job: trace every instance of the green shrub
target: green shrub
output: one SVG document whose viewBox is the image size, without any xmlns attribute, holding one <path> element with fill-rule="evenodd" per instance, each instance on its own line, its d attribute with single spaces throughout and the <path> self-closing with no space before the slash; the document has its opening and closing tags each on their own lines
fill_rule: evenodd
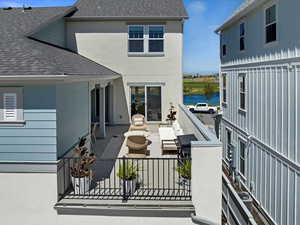
<svg viewBox="0 0 300 225">
<path fill-rule="evenodd" d="M 133 180 L 137 178 L 138 170 L 137 165 L 136 167 L 132 161 L 126 161 L 120 165 L 117 175 L 120 179 L 127 180 Z"/>
</svg>

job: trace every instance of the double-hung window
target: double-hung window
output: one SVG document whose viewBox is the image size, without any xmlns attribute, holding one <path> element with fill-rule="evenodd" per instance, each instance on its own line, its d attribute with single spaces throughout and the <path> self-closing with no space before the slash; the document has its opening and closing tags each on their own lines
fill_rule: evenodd
<svg viewBox="0 0 300 225">
<path fill-rule="evenodd" d="M 223 44 L 222 47 L 222 55 L 223 57 L 227 55 L 227 48 L 226 44 Z"/>
<path fill-rule="evenodd" d="M 163 52 L 164 50 L 164 27 L 162 26 L 149 26 L 149 52 Z"/>
<path fill-rule="evenodd" d="M 246 151 L 246 143 L 244 141 L 240 140 L 239 146 L 240 156 L 240 168 L 239 170 L 242 174 L 243 175 L 245 176 L 245 166 L 246 168 L 245 162 L 246 164 L 245 160 L 246 156 L 245 158 L 246 153 L 245 155 Z"/>
<path fill-rule="evenodd" d="M 277 41 L 277 7 L 278 6 L 274 5 L 265 10 L 265 41 L 266 43 L 270 43 L 276 41 Z"/>
<path fill-rule="evenodd" d="M 163 25 L 129 25 L 128 30 L 128 53 L 135 54 L 153 54 L 158 53 L 160 54 L 164 52 L 164 48 L 165 42 L 164 38 L 165 34 L 164 27 Z"/>
<path fill-rule="evenodd" d="M 245 23 L 241 23 L 240 26 L 240 51 L 244 51 L 245 49 Z"/>
<path fill-rule="evenodd" d="M 243 110 L 246 110 L 246 74 L 242 73 L 244 74 L 239 74 L 239 108 Z"/>
<path fill-rule="evenodd" d="M 22 88 L 6 87 L 1 88 L 0 86 L 0 125 L 2 124 L 6 124 L 22 122 L 23 120 L 23 93 Z"/>
<path fill-rule="evenodd" d="M 129 44 L 128 50 L 129 52 L 138 53 L 143 53 L 144 51 L 144 26 L 129 26 L 129 37 L 128 46 Z"/>
<path fill-rule="evenodd" d="M 222 74 L 222 84 L 223 82 L 222 87 L 222 94 L 223 100 L 222 98 L 223 103 L 226 103 L 227 101 L 227 89 L 226 91 L 227 87 L 227 83 L 226 78 L 227 80 L 227 76 L 226 74 Z"/>
</svg>

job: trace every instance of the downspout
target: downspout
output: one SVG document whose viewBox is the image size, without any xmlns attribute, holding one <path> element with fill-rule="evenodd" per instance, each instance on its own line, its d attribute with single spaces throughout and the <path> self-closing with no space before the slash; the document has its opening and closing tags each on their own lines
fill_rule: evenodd
<svg viewBox="0 0 300 225">
<path fill-rule="evenodd" d="M 208 219 L 197 216 L 195 215 L 197 214 L 193 213 L 191 215 L 192 222 L 199 225 L 219 225 L 221 224 L 216 224 L 216 223 L 209 220 Z"/>
</svg>

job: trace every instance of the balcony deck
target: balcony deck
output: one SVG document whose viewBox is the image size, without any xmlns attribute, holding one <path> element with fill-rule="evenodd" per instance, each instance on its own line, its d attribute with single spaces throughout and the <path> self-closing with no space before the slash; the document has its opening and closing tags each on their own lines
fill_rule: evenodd
<svg viewBox="0 0 300 225">
<path fill-rule="evenodd" d="M 111 126 L 107 127 L 107 137 L 104 139 L 97 139 L 96 145 L 94 150 L 98 158 L 106 159 L 109 158 L 122 158 L 123 156 L 127 156 L 128 151 L 128 147 L 126 145 L 126 139 L 124 135 L 128 130 L 129 127 L 125 125 L 117 126 Z M 176 152 L 167 152 L 167 154 L 162 152 L 160 140 L 158 131 L 159 125 L 157 124 L 149 124 L 148 129 L 150 134 L 148 138 L 151 143 L 147 148 L 149 155 L 147 155 L 147 158 L 177 158 Z"/>
<path fill-rule="evenodd" d="M 120 166 L 125 163 L 131 163 L 138 169 L 137 190 L 127 198 L 131 200 L 167 200 L 171 201 L 182 200 L 191 200 L 191 192 L 190 181 L 182 179 L 177 171 L 178 163 L 177 154 L 173 152 L 167 154 L 162 152 L 158 130 L 159 125 L 155 124 L 148 126 L 150 144 L 147 149 L 149 153 L 145 158 L 127 158 L 124 162 L 123 156 L 127 157 L 128 149 L 126 145 L 126 139 L 123 134 L 128 131 L 128 126 L 115 126 L 107 127 L 107 137 L 104 139 L 98 139 L 93 149 L 97 157 L 97 160 L 93 169 L 95 173 L 92 188 L 85 195 L 75 194 L 73 190 L 69 191 L 64 197 L 66 199 L 108 199 L 112 200 L 123 199 L 123 185 L 121 179 L 117 176 Z"/>
</svg>

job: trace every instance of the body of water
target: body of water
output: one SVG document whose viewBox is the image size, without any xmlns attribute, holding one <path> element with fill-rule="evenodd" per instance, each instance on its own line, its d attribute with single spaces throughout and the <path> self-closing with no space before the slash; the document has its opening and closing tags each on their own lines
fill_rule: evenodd
<svg viewBox="0 0 300 225">
<path fill-rule="evenodd" d="M 220 93 L 214 93 L 213 97 L 211 99 L 207 99 L 204 95 L 200 94 L 186 95 L 184 95 L 184 104 L 189 105 L 193 105 L 199 103 L 217 104 L 219 104 L 220 98 Z"/>
</svg>

